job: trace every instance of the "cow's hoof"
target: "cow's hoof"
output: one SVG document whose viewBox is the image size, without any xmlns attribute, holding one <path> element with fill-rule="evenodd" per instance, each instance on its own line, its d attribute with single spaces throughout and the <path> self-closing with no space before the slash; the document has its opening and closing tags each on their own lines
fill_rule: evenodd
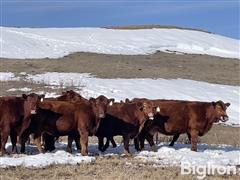
<svg viewBox="0 0 240 180">
<path fill-rule="evenodd" d="M 124 151 L 124 155 L 129 157 L 133 155 L 129 152 L 125 150 Z"/>
<path fill-rule="evenodd" d="M 191 151 L 193 151 L 197 152 L 197 149 L 195 148 L 191 148 Z"/>
<path fill-rule="evenodd" d="M 71 154 L 72 152 L 73 151 L 69 148 L 67 148 L 66 151 L 67 152 Z"/>
<path fill-rule="evenodd" d="M 5 153 L 1 153 L 0 156 L 3 156 L 1 157 L 5 156 L 9 156 L 11 154 L 7 152 L 3 152 Z"/>
<path fill-rule="evenodd" d="M 97 149 L 101 152 L 104 152 L 106 150 L 104 148 L 100 147 Z"/>
<path fill-rule="evenodd" d="M 46 151 L 45 150 L 41 150 L 42 151 L 38 151 L 40 152 L 38 153 L 45 154 Z"/>
<path fill-rule="evenodd" d="M 106 148 L 104 148 L 100 151 L 104 152 L 108 149 Z"/>
<path fill-rule="evenodd" d="M 88 156 L 88 153 L 86 152 L 81 152 L 81 155 L 84 156 Z"/>
<path fill-rule="evenodd" d="M 111 146 L 114 148 L 116 148 L 118 146 L 115 144 Z"/>
<path fill-rule="evenodd" d="M 151 148 L 153 152 L 157 152 L 157 150 L 156 146 L 152 146 Z"/>
</svg>

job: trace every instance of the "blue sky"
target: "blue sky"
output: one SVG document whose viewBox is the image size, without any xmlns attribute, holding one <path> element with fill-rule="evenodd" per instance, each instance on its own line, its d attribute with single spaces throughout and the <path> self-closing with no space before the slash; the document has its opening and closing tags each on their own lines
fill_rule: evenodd
<svg viewBox="0 0 240 180">
<path fill-rule="evenodd" d="M 114 0 L 93 0 L 84 1 L 82 0 L 2 0 L 1 5 L 1 25 L 4 26 L 31 27 L 101 27 L 119 25 L 157 24 L 166 25 L 174 25 L 184 27 L 198 28 L 230 37 L 240 39 L 239 28 L 239 0 L 224 0 L 198 0 L 192 1 L 182 0 L 174 1 L 152 0 L 148 1 L 132 0 Z"/>
</svg>

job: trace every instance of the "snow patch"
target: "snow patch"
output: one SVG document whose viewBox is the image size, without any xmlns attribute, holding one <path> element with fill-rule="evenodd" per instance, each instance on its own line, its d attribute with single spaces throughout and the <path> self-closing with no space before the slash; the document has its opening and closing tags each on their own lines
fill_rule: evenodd
<svg viewBox="0 0 240 180">
<path fill-rule="evenodd" d="M 190 150 L 190 145 L 186 144 L 175 143 L 174 147 L 170 147 L 165 143 L 161 143 L 157 145 L 157 152 L 150 151 L 149 145 L 145 145 L 146 150 L 141 152 L 136 152 L 133 145 L 130 145 L 130 152 L 134 154 L 134 157 L 144 163 L 153 163 L 153 165 L 162 166 L 181 166 L 182 163 L 190 163 L 191 166 L 205 166 L 209 165 L 216 166 L 236 166 L 240 165 L 240 148 L 227 145 L 216 145 L 198 144 L 198 152 L 194 152 Z M 26 151 L 28 155 L 22 154 L 0 157 L 0 168 L 14 167 L 18 166 L 22 166 L 30 168 L 40 168 L 45 167 L 50 165 L 67 164 L 76 165 L 82 163 L 88 163 L 93 162 L 97 159 L 93 156 L 81 156 L 74 145 L 73 150 L 72 154 L 65 152 L 67 144 L 65 143 L 56 143 L 56 150 L 51 153 L 39 154 L 37 150 L 36 146 L 30 145 L 26 147 Z M 91 154 L 99 155 L 99 158 L 105 158 L 111 156 L 123 156 L 123 145 L 118 144 L 116 148 L 109 147 L 104 153 L 98 151 L 98 144 L 90 144 L 88 149 Z M 12 146 L 8 142 L 7 146 L 7 150 L 10 151 Z M 131 163 L 126 163 L 126 165 L 131 165 Z"/>
<path fill-rule="evenodd" d="M 129 30 L 119 30 L 99 28 L 19 28 L 1 27 L 2 51 L 1 56 L 4 58 L 17 58 L 21 59 L 30 58 L 56 58 L 64 56 L 74 52 L 87 52 L 109 54 L 116 54 L 131 55 L 156 53 L 156 51 L 173 52 L 195 54 L 206 54 L 216 56 L 232 58 L 239 58 L 239 40 L 233 39 L 219 35 L 190 30 L 170 29 L 151 29 Z"/>
<path fill-rule="evenodd" d="M 31 88 L 25 87 L 23 88 L 12 88 L 8 90 L 6 90 L 10 92 L 19 91 L 28 92 L 32 90 Z"/>
<path fill-rule="evenodd" d="M 10 72 L 0 72 L 0 82 L 3 81 L 1 82 L 10 81 L 18 81 L 19 79 L 19 77 L 15 77 L 15 74 Z"/>
<path fill-rule="evenodd" d="M 90 76 L 90 74 L 70 73 L 63 73 L 49 72 L 44 74 L 29 75 L 25 78 L 34 83 L 41 83 L 49 85 L 60 86 L 58 87 L 65 86 L 74 87 L 80 94 L 86 98 L 92 97 L 96 97 L 100 95 L 104 95 L 110 98 L 115 98 L 116 101 L 125 100 L 125 97 L 131 99 L 137 97 L 141 98 L 158 99 L 172 99 L 179 100 L 202 101 L 206 101 L 208 102 L 222 100 L 225 102 L 230 102 L 231 104 L 227 111 L 230 120 L 226 122 L 226 124 L 240 126 L 240 117 L 239 94 L 240 91 L 239 86 L 234 86 L 214 84 L 203 82 L 190 80 L 180 79 L 173 79 L 169 80 L 163 79 L 147 79 L 149 78 L 141 79 L 103 79 Z"/>
<path fill-rule="evenodd" d="M 143 151 L 136 155 L 136 159 L 140 159 L 144 162 L 151 162 L 155 164 L 166 166 L 180 166 L 181 164 L 188 163 L 192 166 L 226 166 L 224 167 L 231 166 L 235 166 L 240 165 L 240 148 L 238 148 L 230 146 L 218 145 L 220 146 L 211 146 L 203 144 L 199 144 L 198 147 L 198 152 L 191 151 L 190 149 L 190 145 L 178 144 L 177 144 L 173 147 L 164 146 L 164 143 L 161 143 L 158 147 L 158 151 L 156 152 L 147 151 Z"/>
<path fill-rule="evenodd" d="M 57 165 L 61 164 L 61 165 L 65 164 L 76 165 L 82 163 L 89 163 L 95 161 L 95 157 L 85 156 L 80 155 L 82 154 L 77 153 L 71 154 L 61 149 L 62 145 L 57 144 L 57 146 L 58 150 L 57 150 L 52 153 L 38 154 L 34 154 L 37 153 L 36 147 L 27 147 L 27 151 L 33 151 L 34 155 L 26 155 L 20 154 L 14 155 L 11 157 L 0 157 L 0 168 L 4 168 L 11 167 L 21 166 L 29 168 L 42 168 L 51 165 Z M 9 146 L 8 149 L 10 148 Z"/>
</svg>

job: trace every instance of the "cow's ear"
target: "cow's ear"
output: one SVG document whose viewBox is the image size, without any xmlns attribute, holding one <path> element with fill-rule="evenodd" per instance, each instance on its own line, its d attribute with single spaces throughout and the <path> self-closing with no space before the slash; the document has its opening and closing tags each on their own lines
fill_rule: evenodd
<svg viewBox="0 0 240 180">
<path fill-rule="evenodd" d="M 91 103 L 95 103 L 95 99 L 94 98 L 90 98 L 89 101 Z"/>
<path fill-rule="evenodd" d="M 212 105 L 215 107 L 217 103 L 213 101 L 212 100 Z"/>
<path fill-rule="evenodd" d="M 27 99 L 27 95 L 26 94 L 22 94 L 22 97 L 25 99 Z"/>
<path fill-rule="evenodd" d="M 230 106 L 230 103 L 225 103 L 225 106 L 228 107 Z"/>
<path fill-rule="evenodd" d="M 127 97 L 125 100 L 126 103 L 130 103 L 130 101 Z"/>
<path fill-rule="evenodd" d="M 108 100 L 108 105 L 111 106 L 112 106 L 115 100 L 115 99 L 112 98 Z"/>
<path fill-rule="evenodd" d="M 109 99 L 108 98 L 108 103 L 112 103 L 110 102 L 114 103 L 115 101 L 115 99 L 113 98 Z"/>
<path fill-rule="evenodd" d="M 113 105 L 113 101 L 109 101 L 111 102 L 107 105 L 112 106 Z"/>
</svg>

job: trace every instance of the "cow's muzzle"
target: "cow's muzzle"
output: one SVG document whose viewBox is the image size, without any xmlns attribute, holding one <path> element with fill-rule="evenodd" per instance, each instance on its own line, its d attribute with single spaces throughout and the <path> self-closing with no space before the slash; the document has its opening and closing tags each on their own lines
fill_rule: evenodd
<svg viewBox="0 0 240 180">
<path fill-rule="evenodd" d="M 154 120 L 154 116 L 153 113 L 148 113 L 148 117 L 150 120 Z"/>
<path fill-rule="evenodd" d="M 229 117 L 227 116 L 222 116 L 220 119 L 220 121 L 225 122 L 229 120 Z"/>
<path fill-rule="evenodd" d="M 31 114 L 36 114 L 36 110 L 31 110 Z"/>
<path fill-rule="evenodd" d="M 101 113 L 99 114 L 99 118 L 105 118 L 105 114 Z"/>
</svg>

